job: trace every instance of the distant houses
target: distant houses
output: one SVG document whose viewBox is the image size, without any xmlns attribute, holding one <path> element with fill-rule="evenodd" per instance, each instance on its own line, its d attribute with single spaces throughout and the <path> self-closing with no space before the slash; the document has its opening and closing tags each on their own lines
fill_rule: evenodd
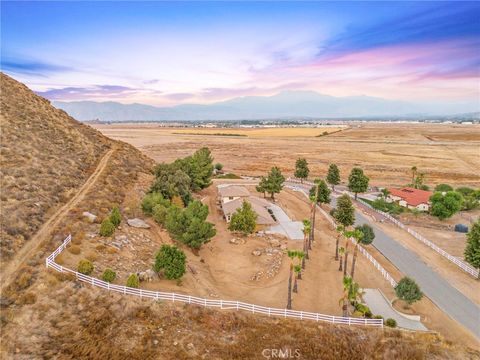
<svg viewBox="0 0 480 360">
<path fill-rule="evenodd" d="M 224 219 L 229 223 L 232 215 L 236 212 L 236 210 L 242 206 L 243 201 L 249 202 L 257 215 L 257 224 L 260 228 L 262 227 L 276 224 L 276 222 L 268 210 L 269 206 L 271 205 L 267 200 L 251 195 L 248 189 L 242 186 L 232 185 L 218 185 L 218 201 L 223 212 Z"/>
<path fill-rule="evenodd" d="M 428 211 L 430 207 L 430 198 L 433 194 L 433 192 L 412 188 L 405 187 L 400 189 L 390 188 L 388 189 L 389 193 L 388 197 L 386 199 L 387 202 L 398 202 L 399 205 L 410 209 L 416 209 L 420 211 Z"/>
</svg>

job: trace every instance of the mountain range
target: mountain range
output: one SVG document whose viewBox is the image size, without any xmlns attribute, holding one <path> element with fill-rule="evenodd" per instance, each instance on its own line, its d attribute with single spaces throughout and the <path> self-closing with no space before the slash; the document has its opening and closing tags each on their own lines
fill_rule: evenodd
<svg viewBox="0 0 480 360">
<path fill-rule="evenodd" d="M 336 97 L 322 94 L 312 91 L 284 91 L 272 96 L 247 96 L 210 104 L 184 104 L 168 107 L 160 107 L 136 103 L 132 104 L 124 104 L 110 101 L 106 102 L 85 101 L 67 102 L 53 101 L 54 106 L 65 111 L 75 118 L 82 121 L 95 120 L 119 122 L 124 121 L 184 121 L 207 120 L 253 120 L 291 118 L 299 117 L 318 118 L 378 117 L 405 116 L 411 117 L 420 116 L 445 115 L 473 112 L 478 112 L 480 108 L 479 102 L 449 102 L 441 101 L 424 103 L 393 100 L 375 97 L 363 96 Z"/>
</svg>

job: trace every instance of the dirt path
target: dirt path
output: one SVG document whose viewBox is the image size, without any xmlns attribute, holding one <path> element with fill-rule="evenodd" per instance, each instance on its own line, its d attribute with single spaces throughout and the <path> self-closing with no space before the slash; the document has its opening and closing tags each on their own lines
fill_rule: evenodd
<svg viewBox="0 0 480 360">
<path fill-rule="evenodd" d="M 38 250 L 50 236 L 51 232 L 67 213 L 79 203 L 97 180 L 105 168 L 111 156 L 114 152 L 115 148 L 108 151 L 103 157 L 95 170 L 70 201 L 69 201 L 54 213 L 41 227 L 37 232 L 20 250 L 10 262 L 3 270 L 1 276 L 1 284 L 0 291 L 2 294 L 14 278 L 15 274 L 31 255 L 33 252 L 37 252 Z"/>
</svg>

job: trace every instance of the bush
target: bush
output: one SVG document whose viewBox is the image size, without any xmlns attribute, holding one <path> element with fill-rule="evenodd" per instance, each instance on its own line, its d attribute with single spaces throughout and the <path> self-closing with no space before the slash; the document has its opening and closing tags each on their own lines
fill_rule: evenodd
<svg viewBox="0 0 480 360">
<path fill-rule="evenodd" d="M 79 261 L 77 269 L 78 272 L 83 274 L 86 275 L 90 275 L 93 271 L 94 267 L 91 261 L 90 261 L 86 259 L 83 259 Z"/>
<path fill-rule="evenodd" d="M 103 220 L 101 224 L 99 234 L 104 237 L 112 236 L 115 230 L 115 226 L 114 225 L 109 218 L 107 218 Z"/>
<path fill-rule="evenodd" d="M 229 226 L 229 230 L 235 232 L 240 232 L 244 235 L 252 234 L 255 230 L 256 226 L 257 214 L 252 208 L 251 204 L 244 200 L 241 207 L 237 209 L 235 213 L 231 216 L 231 220 Z"/>
<path fill-rule="evenodd" d="M 396 295 L 400 299 L 407 302 L 410 306 L 414 302 L 422 299 L 423 295 L 419 287 L 414 280 L 408 277 L 403 277 L 399 282 L 395 288 Z"/>
<path fill-rule="evenodd" d="M 128 278 L 126 284 L 127 287 L 138 288 L 139 286 L 139 279 L 137 275 L 135 274 L 131 274 Z"/>
<path fill-rule="evenodd" d="M 221 171 L 223 168 L 223 164 L 219 163 L 216 163 L 214 167 L 217 171 Z"/>
<path fill-rule="evenodd" d="M 436 186 L 434 190 L 437 192 L 444 192 L 453 191 L 453 187 L 447 184 L 440 184 Z"/>
<path fill-rule="evenodd" d="M 156 192 L 152 192 L 144 196 L 142 200 L 141 207 L 143 212 L 147 215 L 153 215 L 154 207 L 159 204 L 168 207 L 169 203 L 169 201 L 164 198 L 161 193 Z"/>
<path fill-rule="evenodd" d="M 174 279 L 178 279 L 182 277 L 186 271 L 186 257 L 183 251 L 179 249 L 175 246 L 166 245 L 162 245 L 161 249 L 156 255 L 155 262 L 153 268 L 157 272 L 163 271 L 165 277 L 170 280 Z"/>
<path fill-rule="evenodd" d="M 383 321 L 384 317 L 381 315 L 375 315 L 374 314 L 373 319 L 382 319 Z"/>
<path fill-rule="evenodd" d="M 102 275 L 102 279 L 105 281 L 110 283 L 114 281 L 116 277 L 116 272 L 111 269 L 107 268 L 103 273 Z"/>
<path fill-rule="evenodd" d="M 437 217 L 441 220 L 443 220 L 452 216 L 462 208 L 464 200 L 462 195 L 459 192 L 450 191 L 445 193 L 437 192 L 433 194 L 430 198 L 431 204 L 431 214 Z"/>
<path fill-rule="evenodd" d="M 395 319 L 390 318 L 386 319 L 385 324 L 385 325 L 392 328 L 396 328 L 397 327 L 397 323 Z"/>
<path fill-rule="evenodd" d="M 119 226 L 121 222 L 121 216 L 119 208 L 116 205 L 112 210 L 109 218 L 110 222 L 114 225 L 115 228 Z"/>
<path fill-rule="evenodd" d="M 153 219 L 159 224 L 163 226 L 165 225 L 166 218 L 168 211 L 168 207 L 165 206 L 161 204 L 158 204 L 154 206 L 152 216 L 153 214 Z"/>
<path fill-rule="evenodd" d="M 72 245 L 68 247 L 68 251 L 73 254 L 76 255 L 80 254 L 81 250 L 82 249 L 78 246 L 76 245 Z"/>
<path fill-rule="evenodd" d="M 368 306 L 365 305 L 360 303 L 357 303 L 355 306 L 355 310 L 357 311 L 367 318 L 371 318 L 372 317 L 372 313 Z"/>
</svg>

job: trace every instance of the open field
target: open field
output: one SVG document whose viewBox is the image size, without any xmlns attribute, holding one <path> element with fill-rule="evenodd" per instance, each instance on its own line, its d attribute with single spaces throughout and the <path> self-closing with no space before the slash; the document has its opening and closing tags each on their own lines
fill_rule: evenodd
<svg viewBox="0 0 480 360">
<path fill-rule="evenodd" d="M 411 181 L 410 167 L 415 166 L 426 175 L 426 183 L 432 185 L 444 182 L 456 185 L 480 186 L 479 167 L 480 125 L 430 124 L 387 124 L 363 123 L 353 125 L 352 128 L 326 136 L 316 137 L 317 131 L 310 135 L 306 134 L 307 128 L 261 129 L 257 131 L 275 131 L 282 135 L 246 136 L 206 136 L 173 134 L 179 132 L 198 132 L 198 129 L 162 128 L 153 124 L 131 124 L 93 125 L 108 137 L 129 142 L 157 161 L 170 161 L 192 153 L 201 146 L 209 146 L 215 159 L 225 165 L 225 171 L 245 175 L 262 175 L 272 166 L 277 165 L 288 174 L 292 174 L 296 158 L 304 157 L 309 161 L 313 176 L 324 176 L 330 162 L 339 164 L 343 182 L 353 166 L 361 166 L 370 177 L 372 185 L 404 185 Z M 208 129 L 204 131 L 233 133 L 234 129 Z M 297 131 L 303 135 L 287 136 Z"/>
</svg>

